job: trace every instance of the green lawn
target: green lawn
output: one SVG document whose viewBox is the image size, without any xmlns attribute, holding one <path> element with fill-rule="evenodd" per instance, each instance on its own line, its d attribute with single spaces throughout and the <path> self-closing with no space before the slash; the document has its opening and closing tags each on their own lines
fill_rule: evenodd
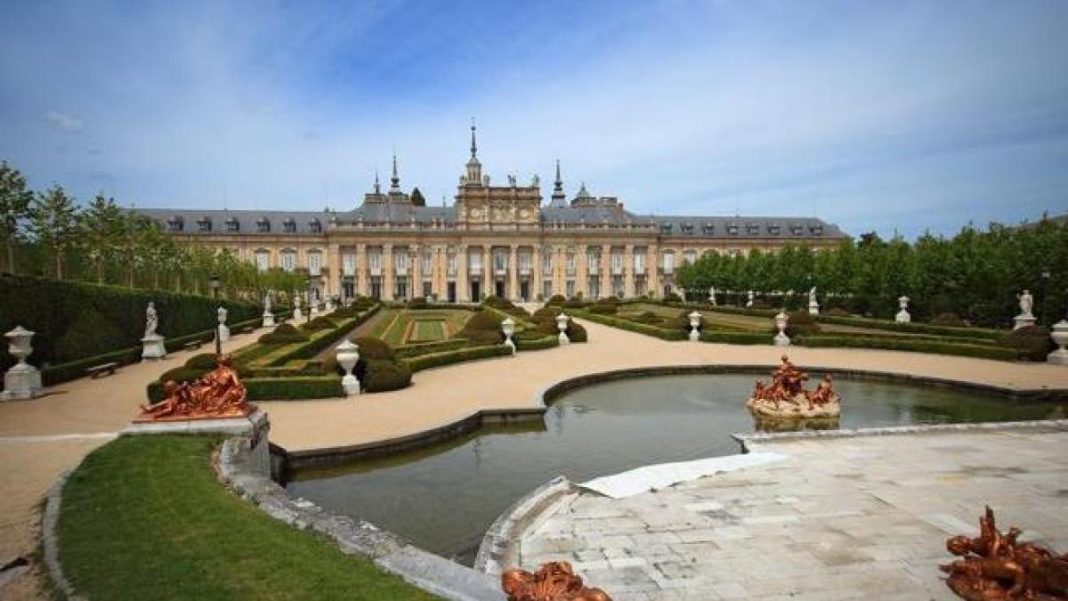
<svg viewBox="0 0 1068 601">
<path fill-rule="evenodd" d="M 394 348 L 410 344 L 442 341 L 455 336 L 463 327 L 473 314 L 471 311 L 450 309 L 432 310 L 424 310 L 388 309 L 376 324 L 369 334 L 381 339 Z"/>
<path fill-rule="evenodd" d="M 299 531 L 273 519 L 231 493 L 217 480 L 209 461 L 218 439 L 212 437 L 140 436 L 121 438 L 93 452 L 70 478 L 65 489 L 59 525 L 60 555 L 65 571 L 78 591 L 94 601 L 125 600 L 310 600 L 329 599 L 384 600 L 435 599 L 375 567 L 368 561 L 341 554 L 327 539 Z"/>
<path fill-rule="evenodd" d="M 447 339 L 445 320 L 421 320 L 415 322 L 412 333 L 407 342 L 414 343 L 432 342 Z"/>
</svg>

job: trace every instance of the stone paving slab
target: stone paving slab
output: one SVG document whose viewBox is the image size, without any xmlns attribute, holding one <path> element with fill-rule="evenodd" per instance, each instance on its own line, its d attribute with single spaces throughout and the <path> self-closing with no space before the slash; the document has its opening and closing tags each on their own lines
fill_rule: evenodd
<svg viewBox="0 0 1068 601">
<path fill-rule="evenodd" d="M 787 454 L 785 461 L 710 477 L 619 500 L 582 491 L 562 499 L 518 538 L 520 564 L 530 570 L 547 561 L 566 560 L 589 582 L 606 590 L 617 601 L 694 599 L 821 600 L 870 598 L 956 600 L 942 581 L 937 565 L 950 559 L 943 544 L 950 535 L 978 533 L 978 518 L 985 504 L 993 506 L 1002 528 L 1017 524 L 1026 530 L 1023 536 L 1062 551 L 1068 550 L 1068 430 L 1043 429 L 938 433 L 855 438 L 770 441 L 753 445 L 756 450 Z"/>
</svg>

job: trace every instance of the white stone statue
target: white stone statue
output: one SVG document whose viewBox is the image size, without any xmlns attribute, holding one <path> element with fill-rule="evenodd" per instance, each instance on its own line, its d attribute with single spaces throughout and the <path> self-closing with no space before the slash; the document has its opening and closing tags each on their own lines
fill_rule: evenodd
<svg viewBox="0 0 1068 601">
<path fill-rule="evenodd" d="M 227 309 L 220 306 L 217 311 L 217 319 L 218 321 L 217 332 L 220 342 L 226 342 L 230 340 L 230 330 L 226 324 L 228 313 Z"/>
<path fill-rule="evenodd" d="M 301 302 L 302 298 L 300 294 L 296 294 L 293 298 L 294 309 L 292 314 L 294 321 L 303 319 L 303 314 L 301 308 Z"/>
<path fill-rule="evenodd" d="M 154 306 L 154 302 L 150 301 L 146 309 L 146 326 L 144 338 L 150 338 L 157 335 L 158 321 L 158 316 Z"/>
<path fill-rule="evenodd" d="M 540 184 L 540 179 L 538 175 L 534 174 L 532 178 L 531 185 L 533 187 L 538 187 Z"/>
<path fill-rule="evenodd" d="M 748 293 L 747 301 L 745 306 L 748 308 L 753 306 L 754 304 L 755 294 L 753 290 L 749 290 Z"/>
<path fill-rule="evenodd" d="M 810 290 L 808 294 L 808 310 L 810 315 L 819 315 L 819 305 L 817 301 L 816 292 L 817 289 L 814 285 Z"/>
<path fill-rule="evenodd" d="M 266 314 L 271 313 L 272 305 L 271 297 L 269 293 L 265 295 L 264 304 L 264 313 Z"/>
<path fill-rule="evenodd" d="M 716 294 L 714 286 L 710 286 L 709 291 L 709 302 L 713 307 L 717 306 Z"/>
<path fill-rule="evenodd" d="M 895 316 L 895 321 L 898 323 L 911 323 L 911 316 L 907 309 L 910 298 L 904 295 L 898 298 L 899 306 L 899 311 Z"/>
<path fill-rule="evenodd" d="M 1034 301 L 1032 296 L 1027 289 L 1024 289 L 1022 293 L 1017 295 L 1021 312 L 1020 316 L 1027 317 L 1033 317 L 1033 309 Z"/>
</svg>

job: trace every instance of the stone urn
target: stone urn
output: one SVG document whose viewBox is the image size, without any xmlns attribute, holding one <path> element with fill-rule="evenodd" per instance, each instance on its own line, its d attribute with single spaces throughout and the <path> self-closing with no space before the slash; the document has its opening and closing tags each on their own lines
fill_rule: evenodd
<svg viewBox="0 0 1068 601">
<path fill-rule="evenodd" d="M 228 311 L 223 307 L 219 307 L 217 311 L 218 327 L 217 334 L 221 342 L 226 342 L 230 340 L 231 335 L 230 330 L 226 324 L 228 316 Z"/>
<path fill-rule="evenodd" d="M 910 298 L 904 295 L 898 298 L 899 306 L 899 311 L 895 316 L 895 322 L 900 323 L 911 323 L 911 316 L 907 309 Z"/>
<path fill-rule="evenodd" d="M 1061 321 L 1053 325 L 1051 329 L 1051 338 L 1058 348 L 1048 355 L 1048 362 L 1052 364 L 1063 365 L 1068 365 L 1068 350 L 1065 348 L 1068 343 L 1068 320 L 1062 319 Z"/>
<path fill-rule="evenodd" d="M 510 316 L 501 322 L 502 331 L 506 338 L 503 344 L 509 347 L 513 356 L 516 354 L 516 346 L 512 338 L 515 331 L 515 322 Z"/>
<path fill-rule="evenodd" d="M 358 380 L 352 372 L 359 359 L 359 347 L 348 339 L 345 339 L 341 344 L 336 347 L 336 359 L 339 365 L 345 370 L 345 374 L 342 379 L 342 386 L 347 397 L 357 396 L 360 391 L 360 384 Z"/>
<path fill-rule="evenodd" d="M 773 339 L 775 346 L 779 346 L 783 347 L 790 346 L 791 342 L 790 339 L 785 332 L 788 322 L 788 316 L 781 310 L 774 318 L 778 333 Z"/>
<path fill-rule="evenodd" d="M 9 353 L 19 361 L 4 374 L 4 389 L 0 396 L 0 400 L 29 399 L 39 395 L 42 389 L 41 376 L 36 367 L 26 363 L 26 359 L 32 352 L 32 339 L 36 332 L 18 326 L 4 335 L 9 341 Z"/>
<path fill-rule="evenodd" d="M 558 340 L 560 345 L 565 345 L 570 343 L 570 341 L 566 334 L 566 331 L 568 324 L 570 318 L 565 314 L 561 312 L 556 318 L 557 327 L 559 332 Z"/>
<path fill-rule="evenodd" d="M 292 317 L 294 322 L 298 322 L 303 319 L 303 315 L 301 307 L 301 299 L 300 295 L 296 295 L 293 299 L 293 304 L 294 308 L 293 310 Z"/>
<path fill-rule="evenodd" d="M 693 342 L 698 342 L 700 339 L 699 328 L 701 324 L 702 314 L 696 311 L 692 311 L 688 316 L 690 328 L 689 336 L 689 340 Z"/>
</svg>

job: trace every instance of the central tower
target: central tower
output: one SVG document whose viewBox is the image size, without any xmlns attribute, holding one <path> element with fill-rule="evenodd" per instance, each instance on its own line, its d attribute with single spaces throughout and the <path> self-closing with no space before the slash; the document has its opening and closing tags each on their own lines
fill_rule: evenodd
<svg viewBox="0 0 1068 601">
<path fill-rule="evenodd" d="M 539 225 L 541 196 L 538 178 L 534 177 L 529 185 L 518 185 L 515 176 L 509 176 L 509 186 L 490 186 L 490 176 L 482 174 L 482 166 L 477 157 L 476 126 L 471 124 L 471 155 L 460 178 L 456 200 L 456 222 L 472 229 L 523 229 L 534 228 Z"/>
</svg>

